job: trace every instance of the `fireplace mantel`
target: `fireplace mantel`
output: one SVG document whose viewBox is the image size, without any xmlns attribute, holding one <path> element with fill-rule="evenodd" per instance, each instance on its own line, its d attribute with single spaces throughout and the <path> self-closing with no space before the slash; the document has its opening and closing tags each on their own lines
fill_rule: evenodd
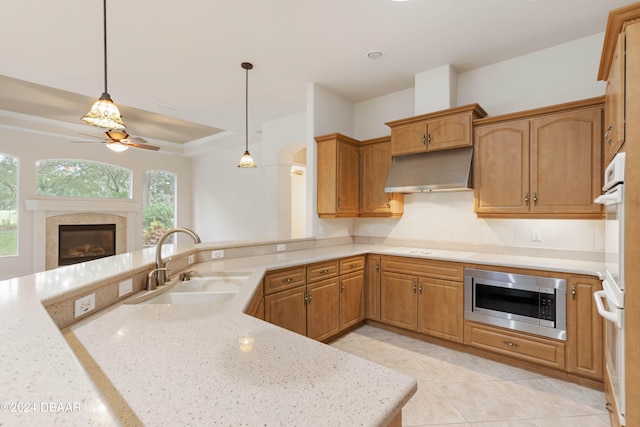
<svg viewBox="0 0 640 427">
<path fill-rule="evenodd" d="M 51 230 L 47 230 L 47 218 L 61 216 L 94 214 L 115 215 L 124 218 L 124 224 L 123 236 L 127 246 L 121 246 L 117 253 L 134 251 L 137 239 L 136 232 L 137 215 L 140 210 L 140 203 L 136 201 L 117 199 L 84 199 L 68 198 L 58 199 L 30 199 L 25 201 L 26 209 L 34 212 L 34 265 L 35 271 L 43 271 L 52 267 L 47 261 L 48 251 L 51 252 L 52 248 L 47 246 L 51 238 Z"/>
</svg>

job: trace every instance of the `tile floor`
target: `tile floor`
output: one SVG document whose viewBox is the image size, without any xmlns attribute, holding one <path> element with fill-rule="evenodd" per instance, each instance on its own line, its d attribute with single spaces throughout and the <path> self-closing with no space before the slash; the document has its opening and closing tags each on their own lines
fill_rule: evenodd
<svg viewBox="0 0 640 427">
<path fill-rule="evenodd" d="M 418 390 L 403 410 L 403 426 L 491 427 L 609 427 L 609 420 L 604 405 L 604 393 L 592 389 L 509 366 L 365 325 L 333 342 L 332 346 L 412 376 L 418 381 Z"/>
</svg>

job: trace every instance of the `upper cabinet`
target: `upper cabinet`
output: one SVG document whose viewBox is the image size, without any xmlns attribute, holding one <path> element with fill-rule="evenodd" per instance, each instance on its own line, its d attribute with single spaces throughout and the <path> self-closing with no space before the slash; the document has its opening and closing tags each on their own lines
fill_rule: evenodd
<svg viewBox="0 0 640 427">
<path fill-rule="evenodd" d="M 317 204 L 318 214 L 321 218 L 334 217 L 402 217 L 404 205 L 404 195 L 395 193 L 385 193 L 384 188 L 392 160 L 390 136 L 363 141 L 359 141 L 341 134 L 336 133 L 315 138 L 317 143 Z"/>
<path fill-rule="evenodd" d="M 391 138 L 388 136 L 386 137 L 363 141 L 360 150 L 360 211 L 359 216 L 364 217 L 401 217 L 404 211 L 404 195 L 397 193 L 385 193 L 384 189 L 392 161 L 391 148 Z"/>
<path fill-rule="evenodd" d="M 592 202 L 601 193 L 602 177 L 601 137 L 602 133 L 602 97 L 589 100 L 474 121 L 475 209 L 478 216 L 494 217 L 571 218 L 602 218 L 602 206 Z"/>
<path fill-rule="evenodd" d="M 485 117 L 486 113 L 477 103 L 455 108 L 394 121 L 385 123 L 391 128 L 391 152 L 394 156 L 469 146 L 473 145 L 472 132 L 472 123 L 474 119 Z"/>
<path fill-rule="evenodd" d="M 351 217 L 358 216 L 359 208 L 359 141 L 337 133 L 316 138 L 317 144 L 317 209 L 320 217 Z"/>
<path fill-rule="evenodd" d="M 626 130 L 625 121 L 625 70 L 626 35 L 624 32 L 619 34 L 606 85 L 605 100 L 604 141 L 604 148 L 605 164 L 608 164 L 613 157 L 618 151 L 624 142 Z"/>
</svg>

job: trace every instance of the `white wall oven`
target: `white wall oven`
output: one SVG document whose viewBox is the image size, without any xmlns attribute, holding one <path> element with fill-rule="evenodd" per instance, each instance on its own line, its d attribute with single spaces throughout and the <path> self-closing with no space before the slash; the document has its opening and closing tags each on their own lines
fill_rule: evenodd
<svg viewBox="0 0 640 427">
<path fill-rule="evenodd" d="M 566 280 L 561 279 L 466 268 L 464 272 L 464 296 L 465 300 L 464 317 L 466 319 L 562 340 L 566 340 Z"/>
<path fill-rule="evenodd" d="M 605 232 L 605 259 L 606 273 L 603 282 L 603 290 L 596 292 L 594 297 L 599 314 L 606 319 L 605 334 L 606 347 L 605 352 L 605 364 L 610 380 L 618 413 L 617 415 L 621 425 L 625 426 L 625 379 L 624 290 L 625 286 L 624 273 L 624 197 L 625 153 L 619 153 L 614 158 L 605 171 L 603 190 L 604 194 L 598 197 L 594 202 L 604 204 L 606 209 Z"/>
</svg>

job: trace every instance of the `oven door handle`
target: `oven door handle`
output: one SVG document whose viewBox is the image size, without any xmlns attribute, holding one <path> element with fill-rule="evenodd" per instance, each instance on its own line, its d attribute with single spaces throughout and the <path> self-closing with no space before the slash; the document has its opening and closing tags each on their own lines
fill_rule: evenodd
<svg viewBox="0 0 640 427">
<path fill-rule="evenodd" d="M 602 301 L 604 299 L 606 299 L 606 293 L 603 289 L 594 293 L 594 298 L 596 305 L 598 313 L 604 318 L 612 322 L 619 328 L 621 328 L 621 319 L 620 310 L 618 309 L 614 312 L 606 310 Z"/>
</svg>

